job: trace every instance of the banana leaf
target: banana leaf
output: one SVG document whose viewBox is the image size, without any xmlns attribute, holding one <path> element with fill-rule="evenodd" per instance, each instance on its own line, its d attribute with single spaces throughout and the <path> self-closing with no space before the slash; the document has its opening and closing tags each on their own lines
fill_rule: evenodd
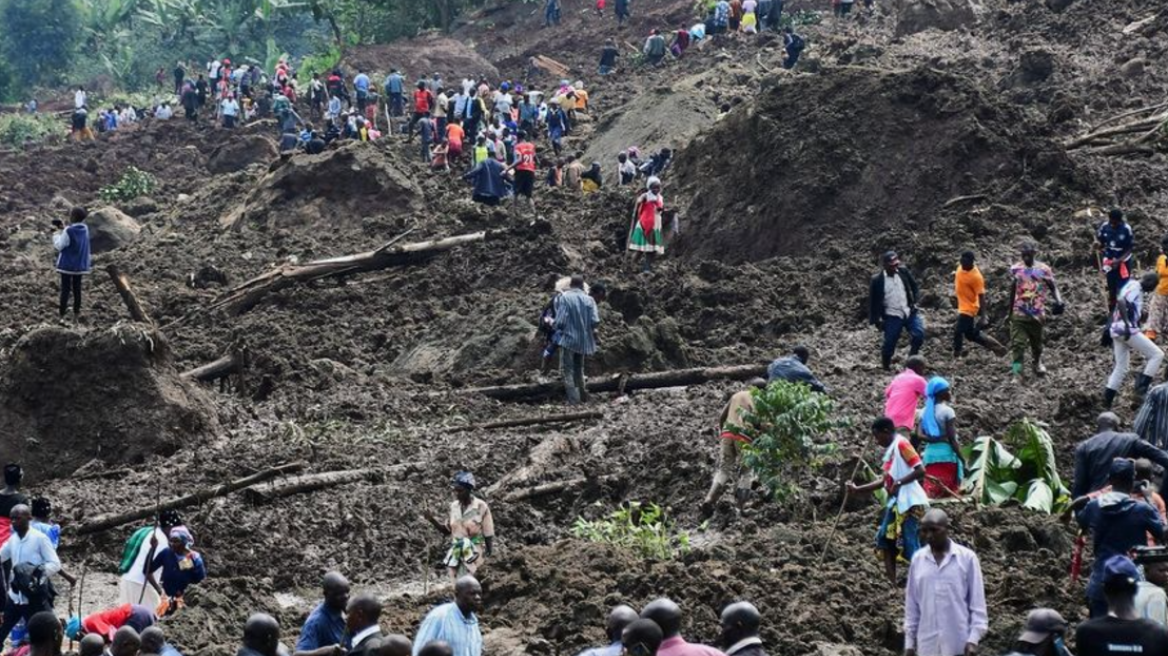
<svg viewBox="0 0 1168 656">
<path fill-rule="evenodd" d="M 1006 441 L 1017 449 L 1017 457 L 1023 464 L 1018 481 L 1028 481 L 1025 494 L 1020 494 L 1019 499 L 1024 506 L 1050 513 L 1061 510 L 1069 501 L 1069 491 L 1062 482 L 1057 467 L 1057 463 L 1052 439 L 1041 424 L 1025 419 L 1010 428 L 1007 432 Z M 1037 501 L 1035 506 L 1031 505 L 1030 499 L 1037 489 L 1035 482 L 1039 480 L 1043 482 L 1050 498 L 1049 503 L 1045 501 L 1046 492 L 1040 492 L 1042 501 Z"/>
<path fill-rule="evenodd" d="M 1028 509 L 1051 514 L 1055 509 L 1056 500 L 1054 492 L 1046 480 L 1037 478 L 1030 481 L 1026 489 L 1025 494 L 1019 494 L 1019 500 L 1023 502 L 1023 507 Z"/>
<path fill-rule="evenodd" d="M 1017 493 L 1018 485 L 1013 472 L 1021 467 L 1021 462 L 1008 451 L 1000 442 L 989 436 L 983 436 L 978 438 L 965 449 L 965 457 L 968 467 L 961 491 L 980 504 L 998 505 L 1012 498 Z"/>
</svg>

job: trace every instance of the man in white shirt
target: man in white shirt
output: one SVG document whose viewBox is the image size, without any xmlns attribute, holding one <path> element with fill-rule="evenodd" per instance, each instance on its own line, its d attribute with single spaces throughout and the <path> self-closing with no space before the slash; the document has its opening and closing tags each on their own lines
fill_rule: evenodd
<svg viewBox="0 0 1168 656">
<path fill-rule="evenodd" d="M 80 109 L 83 107 L 87 106 L 87 95 L 83 87 L 78 87 L 75 93 L 75 97 L 74 101 L 75 109 Z"/>
<path fill-rule="evenodd" d="M 32 514 L 29 506 L 21 504 L 11 510 L 12 534 L 0 549 L 0 565 L 4 570 L 7 593 L 3 614 L 3 621 L 0 625 L 0 645 L 7 638 L 13 627 L 23 619 L 26 623 L 37 611 L 52 610 L 51 584 L 46 583 L 45 589 L 35 585 L 35 580 L 40 576 L 29 577 L 22 565 L 37 567 L 46 579 L 58 573 L 61 569 L 60 561 L 50 540 L 45 534 L 31 527 Z"/>
<path fill-rule="evenodd" d="M 1135 600 L 1136 612 L 1140 617 L 1154 621 L 1163 626 L 1168 626 L 1168 595 L 1165 591 L 1165 587 L 1168 583 L 1168 552 L 1162 547 L 1141 548 L 1136 550 L 1135 563 L 1143 568 L 1144 580 L 1139 580 Z"/>
<path fill-rule="evenodd" d="M 916 551 L 911 561 L 906 588 L 905 619 L 905 656 L 974 656 L 981 639 L 989 629 L 983 579 L 978 557 L 973 551 L 949 539 L 949 518 L 941 509 L 931 509 L 925 515 L 920 526 L 920 537 L 928 546 Z"/>
</svg>

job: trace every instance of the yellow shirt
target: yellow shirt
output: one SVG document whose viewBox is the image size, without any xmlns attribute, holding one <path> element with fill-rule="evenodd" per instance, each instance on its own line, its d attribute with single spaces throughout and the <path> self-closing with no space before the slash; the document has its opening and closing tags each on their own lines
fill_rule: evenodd
<svg viewBox="0 0 1168 656">
<path fill-rule="evenodd" d="M 1157 260 L 1156 271 L 1159 276 L 1159 282 L 1156 289 L 1156 294 L 1163 296 L 1168 296 L 1168 256 L 1161 254 Z"/>
<path fill-rule="evenodd" d="M 976 266 L 966 271 L 959 265 L 955 274 L 955 292 L 957 297 L 959 313 L 968 316 L 977 316 L 980 306 L 980 295 L 984 294 L 985 290 L 984 278 Z"/>
</svg>

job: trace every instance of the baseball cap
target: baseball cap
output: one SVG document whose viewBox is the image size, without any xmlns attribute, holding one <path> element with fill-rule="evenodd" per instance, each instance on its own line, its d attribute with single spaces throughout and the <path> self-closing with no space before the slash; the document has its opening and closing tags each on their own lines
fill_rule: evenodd
<svg viewBox="0 0 1168 656">
<path fill-rule="evenodd" d="M 1124 587 L 1135 587 L 1140 579 L 1139 572 L 1132 560 L 1122 555 L 1116 555 L 1109 558 L 1104 564 L 1102 578 L 1104 586 L 1113 588 Z"/>
<path fill-rule="evenodd" d="M 1018 637 L 1019 641 L 1031 644 L 1038 644 L 1043 642 L 1052 634 L 1064 634 L 1068 627 L 1068 623 L 1056 610 L 1048 608 L 1040 608 L 1029 611 L 1023 633 Z"/>
<path fill-rule="evenodd" d="M 1135 475 L 1135 465 L 1134 461 L 1128 458 L 1115 458 L 1110 465 L 1109 478 L 1113 480 L 1119 480 L 1134 481 Z"/>
<path fill-rule="evenodd" d="M 898 252 L 891 250 L 884 253 L 882 257 L 882 262 L 885 264 L 899 263 L 899 259 Z"/>
</svg>

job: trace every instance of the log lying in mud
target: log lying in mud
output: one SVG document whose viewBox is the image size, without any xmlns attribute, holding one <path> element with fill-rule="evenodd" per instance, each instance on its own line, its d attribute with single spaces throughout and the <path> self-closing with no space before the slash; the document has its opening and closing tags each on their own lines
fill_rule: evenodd
<svg viewBox="0 0 1168 656">
<path fill-rule="evenodd" d="M 110 264 L 106 270 L 125 305 L 132 319 L 137 322 L 153 325 L 153 321 L 149 317 L 130 285 L 128 276 L 120 271 L 116 264 Z"/>
<path fill-rule="evenodd" d="M 361 482 L 380 483 L 392 475 L 424 467 L 424 462 L 408 462 L 385 467 L 335 471 L 301 475 L 247 489 L 243 492 L 248 501 L 257 504 L 269 502 L 275 499 L 297 494 L 313 492 L 351 483 Z"/>
<path fill-rule="evenodd" d="M 745 380 L 757 377 L 766 377 L 767 364 L 748 364 L 743 365 L 675 370 L 618 376 L 606 379 L 587 381 L 586 386 L 588 393 L 598 393 L 685 386 L 701 384 L 715 380 Z M 469 388 L 458 390 L 459 394 L 478 394 L 501 400 L 523 400 L 547 397 L 562 393 L 564 387 L 562 381 L 553 382 Z"/>
<path fill-rule="evenodd" d="M 248 359 L 248 353 L 246 348 L 232 349 L 232 352 L 212 362 L 180 374 L 181 378 L 203 382 L 210 382 L 239 372 L 247 367 Z"/>
<path fill-rule="evenodd" d="M 598 411 L 593 411 L 538 417 L 531 417 L 455 427 L 447 429 L 451 432 L 464 432 L 468 431 L 518 427 L 597 419 L 602 419 L 604 415 Z"/>
<path fill-rule="evenodd" d="M 380 247 L 367 252 L 315 261 L 300 265 L 286 265 L 249 280 L 231 289 L 208 306 L 207 310 L 224 309 L 229 315 L 241 315 L 257 305 L 265 296 L 296 284 L 326 278 L 379 270 L 412 263 L 460 246 L 490 239 L 496 232 L 485 231 L 414 243 L 397 244 L 409 231 Z"/>
<path fill-rule="evenodd" d="M 1127 112 L 1102 122 L 1089 132 L 1066 142 L 1065 146 L 1067 150 L 1090 147 L 1089 153 L 1103 155 L 1150 154 L 1156 151 L 1153 145 L 1168 138 L 1168 102 Z"/>
<path fill-rule="evenodd" d="M 80 535 L 95 533 L 136 521 L 154 518 L 157 513 L 165 510 L 178 509 L 200 504 L 284 475 L 301 471 L 306 465 L 302 462 L 295 462 L 269 468 L 239 479 L 201 490 L 185 496 L 162 501 L 157 504 L 120 513 L 102 515 L 77 527 L 76 533 Z"/>
<path fill-rule="evenodd" d="M 532 487 L 514 490 L 504 495 L 503 500 L 510 502 L 522 501 L 541 496 L 561 493 L 591 484 L 599 484 L 617 480 L 621 477 L 615 475 L 611 475 L 593 479 L 583 478 L 572 479 L 539 485 Z"/>
</svg>

